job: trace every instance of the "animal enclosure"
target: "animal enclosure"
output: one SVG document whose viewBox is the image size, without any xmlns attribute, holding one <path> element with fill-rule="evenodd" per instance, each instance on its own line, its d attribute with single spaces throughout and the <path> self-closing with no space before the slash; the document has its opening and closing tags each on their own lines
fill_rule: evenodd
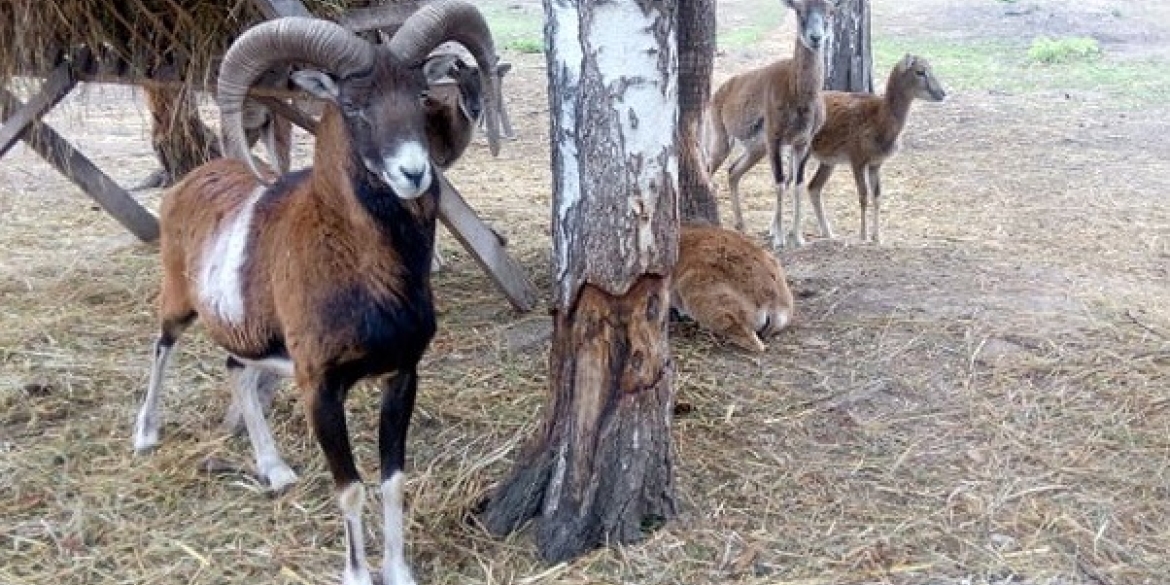
<svg viewBox="0 0 1170 585">
<path fill-rule="evenodd" d="M 796 298 L 795 320 L 759 355 L 745 353 L 689 323 L 671 326 L 680 410 L 673 421 L 680 516 L 638 546 L 600 550 L 566 565 L 541 566 L 527 535 L 490 539 L 466 514 L 511 467 L 521 442 L 533 434 L 547 396 L 548 315 L 514 312 L 466 252 L 443 234 L 447 268 L 434 279 L 439 329 L 419 368 L 421 390 L 407 448 L 407 555 L 420 583 L 460 583 L 1025 584 L 1066 585 L 1165 583 L 1170 572 L 1170 265 L 1170 106 L 1170 7 L 1160 0 L 874 1 L 875 71 L 884 75 L 907 51 L 928 58 L 949 92 L 946 102 L 913 108 L 899 154 L 883 166 L 883 244 L 861 245 L 851 228 L 825 242 L 807 217 L 808 246 L 780 255 Z M 302 478 L 293 491 L 270 499 L 251 475 L 248 443 L 217 428 L 230 398 L 220 352 L 195 326 L 171 362 L 164 448 L 147 458 L 132 455 L 133 416 L 147 381 L 159 271 L 157 248 L 141 244 L 24 146 L 0 162 L 0 582 L 26 585 L 145 583 L 336 583 L 343 540 L 328 472 L 290 387 L 281 391 L 270 419 L 282 453 Z M 509 247 L 546 297 L 550 292 L 548 118 L 543 58 L 522 41 L 540 38 L 539 2 L 481 2 L 512 70 L 504 87 L 517 137 L 492 158 L 480 136 L 448 175 L 489 224 L 509 239 Z M 142 99 L 126 87 L 90 86 L 50 114 L 50 121 L 125 185 L 156 168 Z M 715 83 L 793 50 L 792 23 L 776 0 L 725 0 L 719 4 L 721 52 L 715 64 Z M 376 390 L 359 386 L 347 400 L 356 456 L 364 476 L 376 477 Z M 763 244 L 774 201 L 767 165 L 758 165 L 741 183 L 750 234 Z M 1027 52 L 1039 37 L 1097 39 L 1100 55 L 1060 64 L 1035 63 Z M 855 186 L 841 170 L 824 192 L 827 211 L 839 226 L 859 224 Z M 310 138 L 295 133 L 294 166 L 305 164 Z M 724 225 L 730 217 L 726 186 L 719 180 Z M 137 194 L 144 206 L 157 209 L 158 192 Z M 375 531 L 368 552 L 382 545 Z"/>
</svg>

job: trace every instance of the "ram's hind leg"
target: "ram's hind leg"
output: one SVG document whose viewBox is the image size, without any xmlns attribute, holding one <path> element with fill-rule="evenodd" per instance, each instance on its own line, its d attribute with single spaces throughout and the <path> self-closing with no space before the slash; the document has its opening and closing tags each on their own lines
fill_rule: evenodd
<svg viewBox="0 0 1170 585">
<path fill-rule="evenodd" d="M 157 446 L 160 440 L 163 420 L 160 405 L 162 397 L 162 386 L 169 357 L 179 337 L 195 318 L 196 313 L 183 294 L 167 295 L 165 281 L 160 310 L 160 332 L 153 345 L 152 366 L 147 390 L 136 419 L 134 435 L 134 450 L 139 453 L 147 452 Z"/>
<path fill-rule="evenodd" d="M 263 413 L 269 413 L 276 394 L 283 379 L 281 375 L 261 369 L 257 382 L 256 393 Z M 236 391 L 232 391 L 232 399 L 221 426 L 223 430 L 234 435 L 242 435 L 247 431 Z"/>
<path fill-rule="evenodd" d="M 273 436 L 265 418 L 264 410 L 260 398 L 260 393 L 265 386 L 271 388 L 275 386 L 276 375 L 251 365 L 245 365 L 234 358 L 229 357 L 227 365 L 233 384 L 233 403 L 238 408 L 251 443 L 255 459 L 256 473 L 272 492 L 279 493 L 297 481 L 297 475 L 281 457 Z"/>
</svg>

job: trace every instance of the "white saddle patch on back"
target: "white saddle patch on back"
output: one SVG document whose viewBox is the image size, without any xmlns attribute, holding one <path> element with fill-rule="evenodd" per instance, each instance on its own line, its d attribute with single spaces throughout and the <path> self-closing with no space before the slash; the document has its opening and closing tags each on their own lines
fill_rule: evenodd
<svg viewBox="0 0 1170 585">
<path fill-rule="evenodd" d="M 203 262 L 199 274 L 199 288 L 201 301 L 216 317 L 228 323 L 238 325 L 244 321 L 245 306 L 242 294 L 242 278 L 241 271 L 247 255 L 246 247 L 256 204 L 265 190 L 261 187 L 256 189 L 236 212 L 234 217 L 225 218 L 204 251 Z"/>
</svg>

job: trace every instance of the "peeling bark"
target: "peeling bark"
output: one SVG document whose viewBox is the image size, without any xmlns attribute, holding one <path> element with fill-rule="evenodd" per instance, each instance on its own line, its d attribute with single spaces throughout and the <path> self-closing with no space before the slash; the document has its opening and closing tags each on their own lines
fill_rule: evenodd
<svg viewBox="0 0 1170 585">
<path fill-rule="evenodd" d="M 554 269 L 558 284 L 555 300 L 550 400 L 540 432 L 527 444 L 509 478 L 502 482 L 483 508 L 481 519 L 490 532 L 500 535 L 515 531 L 533 517 L 539 554 L 550 563 L 568 559 L 606 543 L 632 543 L 675 514 L 670 414 L 673 397 L 673 369 L 668 346 L 669 275 L 677 256 L 678 206 L 676 0 L 545 0 L 554 188 L 553 223 Z"/>
</svg>

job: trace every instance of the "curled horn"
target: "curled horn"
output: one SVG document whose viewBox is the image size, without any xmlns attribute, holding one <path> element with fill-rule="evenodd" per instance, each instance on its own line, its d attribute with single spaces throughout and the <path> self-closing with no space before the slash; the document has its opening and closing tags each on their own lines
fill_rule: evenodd
<svg viewBox="0 0 1170 585">
<path fill-rule="evenodd" d="M 342 78 L 369 70 L 373 66 L 374 50 L 370 44 L 343 27 L 330 21 L 301 17 L 286 17 L 260 23 L 241 34 L 226 52 L 218 76 L 217 98 L 221 117 L 222 149 L 225 156 L 244 160 L 257 177 L 263 179 L 256 167 L 247 145 L 242 117 L 243 105 L 247 93 L 252 84 L 274 65 L 290 62 L 303 62 Z"/>
<path fill-rule="evenodd" d="M 423 6 L 409 17 L 391 39 L 388 45 L 392 53 L 409 66 L 421 65 L 431 51 L 444 42 L 454 41 L 463 45 L 473 56 L 479 69 L 485 98 L 485 124 L 489 146 L 493 155 L 497 155 L 499 150 L 501 96 L 497 68 L 497 58 L 490 30 L 483 16 L 475 6 L 463 0 L 436 0 Z"/>
</svg>

